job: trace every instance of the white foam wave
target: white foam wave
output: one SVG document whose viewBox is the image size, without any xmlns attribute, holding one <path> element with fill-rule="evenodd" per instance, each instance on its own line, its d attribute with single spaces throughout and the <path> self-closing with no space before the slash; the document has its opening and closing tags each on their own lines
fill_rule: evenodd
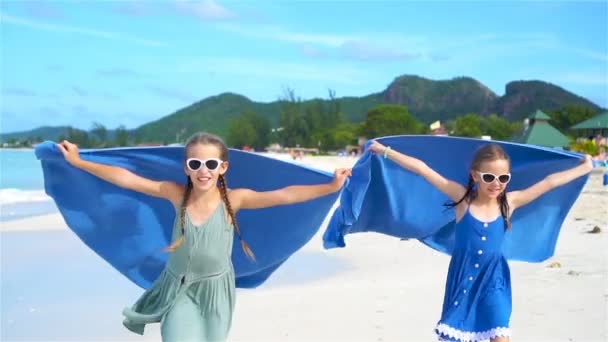
<svg viewBox="0 0 608 342">
<path fill-rule="evenodd" d="M 0 205 L 4 205 L 20 203 L 37 202 L 51 201 L 52 200 L 49 196 L 45 194 L 44 190 L 32 190 L 10 189 L 0 189 Z"/>
</svg>

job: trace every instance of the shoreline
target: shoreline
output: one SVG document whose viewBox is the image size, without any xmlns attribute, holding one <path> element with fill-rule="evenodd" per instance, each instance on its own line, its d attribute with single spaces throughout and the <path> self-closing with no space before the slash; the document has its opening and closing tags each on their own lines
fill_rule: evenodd
<svg viewBox="0 0 608 342">
<path fill-rule="evenodd" d="M 0 151 L 4 150 L 9 151 L 15 151 L 26 152 L 33 151 L 36 149 L 33 147 L 24 147 L 20 148 L 10 147 L 0 147 Z"/>
</svg>

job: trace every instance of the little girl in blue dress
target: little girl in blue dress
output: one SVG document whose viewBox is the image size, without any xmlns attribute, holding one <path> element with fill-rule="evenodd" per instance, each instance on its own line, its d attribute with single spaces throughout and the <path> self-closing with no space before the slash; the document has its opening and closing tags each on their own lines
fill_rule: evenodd
<svg viewBox="0 0 608 342">
<path fill-rule="evenodd" d="M 499 145 L 487 144 L 478 150 L 472 163 L 466 187 L 456 182 L 446 179 L 420 160 L 400 153 L 373 140 L 369 148 L 373 153 L 381 154 L 407 169 L 423 177 L 430 183 L 449 197 L 453 201 L 447 205 L 456 210 L 456 222 L 455 245 L 449 267 L 441 317 L 435 329 L 440 341 L 474 342 L 479 341 L 504 342 L 510 340 L 509 324 L 512 307 L 510 272 L 506 259 L 502 252 L 502 245 L 505 235 L 510 228 L 510 218 L 516 209 L 529 203 L 548 191 L 565 184 L 590 172 L 593 167 L 591 156 L 586 156 L 580 165 L 565 171 L 554 173 L 524 190 L 507 192 L 506 187 L 511 179 L 509 157 Z"/>
</svg>

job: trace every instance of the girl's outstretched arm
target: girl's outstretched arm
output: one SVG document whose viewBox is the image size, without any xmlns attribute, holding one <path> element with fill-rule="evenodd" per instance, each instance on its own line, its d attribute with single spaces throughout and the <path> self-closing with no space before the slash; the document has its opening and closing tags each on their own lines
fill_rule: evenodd
<svg viewBox="0 0 608 342">
<path fill-rule="evenodd" d="M 451 180 L 447 179 L 428 166 L 426 163 L 416 158 L 408 156 L 383 145 L 374 140 L 368 149 L 376 154 L 384 155 L 389 159 L 393 161 L 402 167 L 421 176 L 438 189 L 449 197 L 452 201 L 456 202 L 463 198 L 466 192 L 465 187 L 458 183 Z"/>
<path fill-rule="evenodd" d="M 510 192 L 507 195 L 511 209 L 512 210 L 525 205 L 539 197 L 550 190 L 568 183 L 590 172 L 593 168 L 593 163 L 592 159 L 588 154 L 585 157 L 581 159 L 581 164 L 577 166 L 567 170 L 551 174 L 535 184 L 523 190 Z"/>
<path fill-rule="evenodd" d="M 92 174 L 104 180 L 120 187 L 153 196 L 167 199 L 176 205 L 180 204 L 184 189 L 181 185 L 172 182 L 151 180 L 137 175 L 121 167 L 114 166 L 97 163 L 81 159 L 76 145 L 65 140 L 57 146 L 64 156 L 67 162 L 76 167 Z"/>
<path fill-rule="evenodd" d="M 334 178 L 331 183 L 312 185 L 298 185 L 290 186 L 276 190 L 270 191 L 259 192 L 248 189 L 235 189 L 230 192 L 230 200 L 233 204 L 236 210 L 241 209 L 250 209 L 263 208 L 281 205 L 285 205 L 307 201 L 339 191 L 345 183 L 347 177 L 351 175 L 351 169 L 337 169 L 334 174 Z"/>
</svg>

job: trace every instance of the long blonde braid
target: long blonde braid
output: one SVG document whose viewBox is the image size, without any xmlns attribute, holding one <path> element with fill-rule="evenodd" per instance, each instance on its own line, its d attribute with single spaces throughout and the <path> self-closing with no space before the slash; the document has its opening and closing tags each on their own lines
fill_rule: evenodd
<svg viewBox="0 0 608 342">
<path fill-rule="evenodd" d="M 169 252 L 173 252 L 183 243 L 185 234 L 185 219 L 187 202 L 191 193 L 193 186 L 191 179 L 187 176 L 187 184 L 186 189 L 184 193 L 180 209 L 180 226 L 181 236 L 177 239 L 169 246 L 165 249 Z"/>
<path fill-rule="evenodd" d="M 234 227 L 240 242 L 242 248 L 247 256 L 253 260 L 255 260 L 255 256 L 253 252 L 248 245 L 242 238 L 237 220 L 228 197 L 226 180 L 224 176 L 220 174 L 218 181 L 220 192 L 222 196 L 223 201 L 225 204 Z"/>
</svg>

